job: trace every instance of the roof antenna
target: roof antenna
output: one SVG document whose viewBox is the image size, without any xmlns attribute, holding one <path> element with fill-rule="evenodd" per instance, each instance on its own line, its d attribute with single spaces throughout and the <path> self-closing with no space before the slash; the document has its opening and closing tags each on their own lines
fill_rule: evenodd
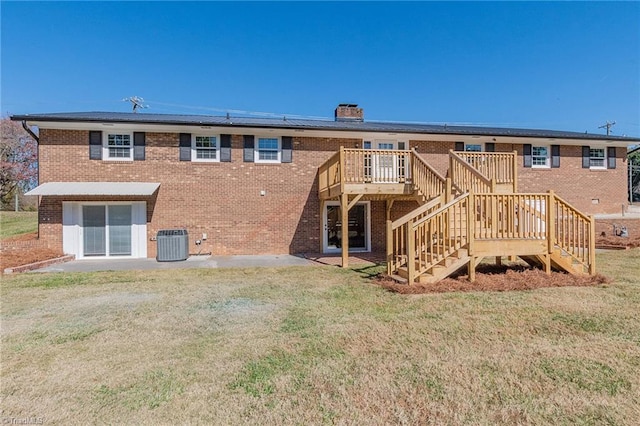
<svg viewBox="0 0 640 426">
<path fill-rule="evenodd" d="M 611 128 L 617 123 L 615 121 L 611 122 L 607 121 L 606 124 L 600 126 L 597 128 L 606 128 L 606 132 L 607 136 L 609 136 L 611 132 Z"/>
<path fill-rule="evenodd" d="M 130 102 L 132 105 L 132 111 L 133 113 L 137 113 L 138 108 L 142 109 L 144 108 L 148 108 L 149 106 L 144 104 L 144 99 L 140 97 L 136 96 L 132 96 L 132 97 L 122 99 L 122 101 L 126 102 Z"/>
</svg>

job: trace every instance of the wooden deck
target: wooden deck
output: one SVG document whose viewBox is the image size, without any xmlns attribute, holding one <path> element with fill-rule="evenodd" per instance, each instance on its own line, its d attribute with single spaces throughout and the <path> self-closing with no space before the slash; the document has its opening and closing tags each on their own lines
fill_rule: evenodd
<svg viewBox="0 0 640 426">
<path fill-rule="evenodd" d="M 583 214 L 553 193 L 517 193 L 517 153 L 486 153 L 450 152 L 449 177 L 445 178 L 433 169 L 414 151 L 359 150 L 342 148 L 319 169 L 319 196 L 322 204 L 329 199 L 340 200 L 342 223 L 348 223 L 348 212 L 359 200 L 387 200 L 387 274 L 405 277 L 409 283 L 438 281 L 463 267 L 468 267 L 470 280 L 474 280 L 476 267 L 484 257 L 519 256 L 526 261 L 547 271 L 558 269 L 574 273 L 595 273 L 595 234 L 593 218 Z M 415 199 L 421 206 L 395 221 L 390 220 L 393 201 L 401 199 Z M 342 228 L 342 266 L 349 266 L 348 225 Z"/>
</svg>

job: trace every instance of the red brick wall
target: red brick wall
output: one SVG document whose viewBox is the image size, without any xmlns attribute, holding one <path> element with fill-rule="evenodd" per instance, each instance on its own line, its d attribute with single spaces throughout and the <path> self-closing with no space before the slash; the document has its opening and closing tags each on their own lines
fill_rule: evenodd
<svg viewBox="0 0 640 426">
<path fill-rule="evenodd" d="M 526 192 L 540 192 L 552 189 L 561 197 L 580 210 L 588 214 L 613 213 L 621 213 L 621 205 L 627 205 L 627 167 L 625 150 L 617 147 L 616 154 L 616 169 L 596 170 L 582 169 L 582 152 L 580 146 L 560 146 L 560 168 L 546 169 L 523 168 L 522 145 L 509 146 L 509 150 L 518 150 L 518 190 Z"/>
<path fill-rule="evenodd" d="M 243 162 L 243 136 L 232 136 L 232 163 L 179 162 L 179 134 L 146 133 L 146 157 L 145 161 L 125 162 L 89 160 L 88 131 L 67 131 L 42 129 L 40 137 L 41 183 L 56 181 L 133 181 L 161 183 L 154 203 L 148 203 L 148 238 L 155 236 L 158 230 L 169 228 L 188 228 L 192 253 L 200 250 L 217 254 L 246 254 L 319 252 L 321 248 L 320 222 L 321 218 L 317 179 L 317 168 L 339 149 L 340 145 L 351 147 L 361 144 L 360 140 L 322 138 L 294 138 L 293 162 L 288 164 L 260 164 Z M 48 196 L 41 205 L 41 236 L 52 240 L 61 248 L 62 228 L 61 199 Z M 148 256 L 155 257 L 156 243 L 148 240 Z M 202 237 L 202 233 L 208 233 L 208 238 L 198 249 L 193 242 Z M 265 196 L 260 195 L 261 190 L 267 191 Z M 371 210 L 378 214 L 377 207 Z"/>
<path fill-rule="evenodd" d="M 148 227 L 148 256 L 155 257 L 156 243 L 149 240 L 162 228 L 187 228 L 190 235 L 191 250 L 224 254 L 318 252 L 321 248 L 321 217 L 317 178 L 318 167 L 342 146 L 348 147 L 362 146 L 362 140 L 356 139 L 294 137 L 293 162 L 288 164 L 260 164 L 243 162 L 243 136 L 232 136 L 232 163 L 179 162 L 179 135 L 175 133 L 146 133 L 146 160 L 127 162 L 89 160 L 88 131 L 52 130 L 40 129 L 40 182 L 63 181 L 133 181 L 162 183 L 155 196 L 147 199 Z M 519 188 L 523 191 L 543 192 L 551 188 L 572 204 L 588 213 L 618 213 L 625 198 L 626 183 L 622 149 L 618 149 L 618 166 L 616 170 L 594 171 L 581 168 L 581 147 L 561 147 L 561 168 L 544 170 L 522 168 L 522 145 L 496 144 L 496 151 L 512 151 L 518 148 Z M 62 248 L 62 199 L 47 196 L 40 206 L 40 234 L 55 248 Z M 456 145 L 452 142 L 438 142 L 410 141 L 409 146 L 414 148 L 437 170 L 445 176 L 448 168 L 448 151 Z M 371 202 L 372 246 L 373 251 L 385 251 L 385 202 Z M 392 215 L 394 219 L 411 210 L 415 204 L 411 202 L 394 203 Z M 207 232 L 208 238 L 199 249 L 193 243 L 200 237 Z M 601 200 L 597 206 L 591 203 L 592 197 Z M 260 196 L 261 190 L 267 191 L 265 196 Z M 82 200 L 95 201 L 90 196 Z"/>
</svg>

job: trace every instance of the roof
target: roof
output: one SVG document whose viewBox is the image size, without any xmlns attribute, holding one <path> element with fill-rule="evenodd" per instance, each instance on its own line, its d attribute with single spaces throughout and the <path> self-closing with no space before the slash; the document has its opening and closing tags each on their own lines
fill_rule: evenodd
<svg viewBox="0 0 640 426">
<path fill-rule="evenodd" d="M 25 195 L 68 196 L 84 196 L 88 195 L 111 196 L 151 196 L 158 188 L 161 183 L 135 182 L 50 182 L 45 183 L 26 193 Z"/>
<path fill-rule="evenodd" d="M 387 122 L 365 121 L 339 121 L 314 119 L 280 118 L 265 118 L 195 115 L 106 112 L 72 112 L 68 113 L 50 113 L 17 115 L 11 116 L 12 120 L 39 122 L 60 122 L 75 123 L 79 122 L 96 123 L 128 123 L 176 125 L 184 125 L 265 128 L 319 130 L 408 133 L 493 136 L 532 137 L 566 139 L 602 140 L 618 141 L 632 143 L 640 143 L 640 138 L 551 130 L 472 126 Z"/>
</svg>

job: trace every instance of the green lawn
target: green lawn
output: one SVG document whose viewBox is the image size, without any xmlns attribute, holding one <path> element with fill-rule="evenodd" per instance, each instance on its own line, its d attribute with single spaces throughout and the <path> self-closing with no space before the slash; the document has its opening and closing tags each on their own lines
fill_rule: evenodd
<svg viewBox="0 0 640 426">
<path fill-rule="evenodd" d="M 640 424 L 640 249 L 598 254 L 601 273 L 615 278 L 611 284 L 597 287 L 551 288 L 520 292 L 454 293 L 405 296 L 387 292 L 368 281 L 379 268 L 341 270 L 333 267 L 143 271 L 75 274 L 27 274 L 3 277 L 1 315 L 2 360 L 1 371 L 3 417 L 42 417 L 45 423 L 210 424 L 561 424 Z"/>
<path fill-rule="evenodd" d="M 0 239 L 8 238 L 13 236 L 27 233 L 36 232 L 38 228 L 37 224 L 38 216 L 38 212 L 12 212 L 0 211 Z"/>
</svg>

